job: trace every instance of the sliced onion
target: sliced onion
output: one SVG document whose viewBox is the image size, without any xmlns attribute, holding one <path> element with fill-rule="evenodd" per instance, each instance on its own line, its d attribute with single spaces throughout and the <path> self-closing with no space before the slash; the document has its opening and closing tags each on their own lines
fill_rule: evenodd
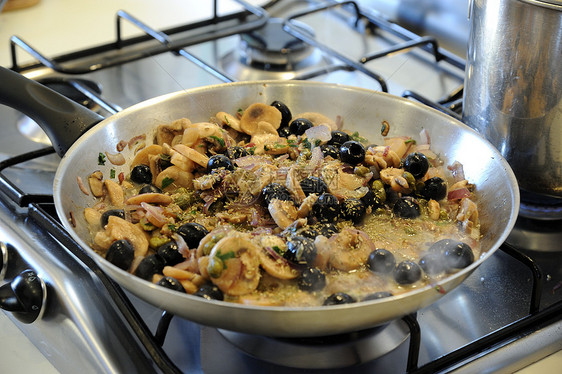
<svg viewBox="0 0 562 374">
<path fill-rule="evenodd" d="M 146 217 L 150 223 L 151 223 L 157 227 L 162 227 L 167 221 L 167 220 L 163 213 L 163 209 L 160 207 L 151 205 L 147 203 L 143 202 L 141 202 L 141 206 L 145 209 L 146 213 Z"/>
<path fill-rule="evenodd" d="M 466 188 L 459 188 L 461 189 L 456 189 L 448 192 L 447 199 L 450 200 L 458 200 L 466 197 L 470 197 L 471 195 L 470 191 Z"/>
<path fill-rule="evenodd" d="M 319 126 L 314 126 L 310 128 L 305 131 L 305 135 L 310 139 L 317 139 L 323 142 L 325 142 L 331 139 L 331 130 L 329 126 L 323 125 L 317 125 Z"/>
<path fill-rule="evenodd" d="M 456 161 L 451 165 L 447 166 L 447 168 L 451 171 L 454 178 L 454 181 L 457 182 L 466 179 L 464 174 L 464 170 L 463 166 L 460 162 Z"/>
<path fill-rule="evenodd" d="M 120 153 L 113 154 L 106 151 L 105 153 L 107 157 L 107 158 L 111 163 L 111 164 L 119 166 L 125 164 L 126 161 L 124 156 Z"/>
<path fill-rule="evenodd" d="M 430 138 L 429 133 L 425 128 L 421 130 L 419 136 L 420 134 L 420 144 L 425 145 L 429 145 L 430 143 Z"/>
</svg>

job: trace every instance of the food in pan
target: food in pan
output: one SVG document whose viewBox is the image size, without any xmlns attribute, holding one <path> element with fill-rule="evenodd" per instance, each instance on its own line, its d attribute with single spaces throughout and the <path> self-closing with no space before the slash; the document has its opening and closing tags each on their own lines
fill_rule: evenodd
<svg viewBox="0 0 562 374">
<path fill-rule="evenodd" d="M 107 260 L 122 269 L 161 286 L 207 298 L 254 305 L 275 306 L 307 306 L 330 305 L 369 300 L 396 295 L 431 284 L 439 291 L 439 280 L 471 264 L 480 255 L 478 210 L 473 194 L 476 187 L 464 178 L 462 167 L 457 161 L 448 166 L 431 150 L 429 134 L 423 131 L 414 138 L 407 136 L 386 137 L 382 144 L 370 144 L 363 134 L 346 130 L 342 118 L 328 118 L 319 112 L 294 113 L 280 100 L 269 105 L 256 103 L 235 113 L 211 113 L 204 123 L 185 118 L 157 126 L 154 134 L 143 134 L 117 145 L 117 153 L 99 153 L 99 163 L 125 164 L 125 159 L 119 152 L 127 147 L 135 151 L 127 173 L 94 172 L 79 183 L 81 190 L 98 198 L 96 204 L 84 211 L 92 236 L 91 246 Z M 381 133 L 391 132 L 392 123 L 383 121 Z"/>
</svg>

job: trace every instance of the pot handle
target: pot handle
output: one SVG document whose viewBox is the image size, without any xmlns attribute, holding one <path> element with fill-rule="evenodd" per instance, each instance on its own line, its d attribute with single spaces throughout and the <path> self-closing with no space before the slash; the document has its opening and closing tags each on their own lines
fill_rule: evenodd
<svg viewBox="0 0 562 374">
<path fill-rule="evenodd" d="M 62 157 L 74 142 L 91 127 L 105 118 L 98 114 L 69 99 L 45 86 L 4 67 L 0 67 L 0 103 L 20 111 L 34 120 L 46 133 L 58 155 Z"/>
</svg>

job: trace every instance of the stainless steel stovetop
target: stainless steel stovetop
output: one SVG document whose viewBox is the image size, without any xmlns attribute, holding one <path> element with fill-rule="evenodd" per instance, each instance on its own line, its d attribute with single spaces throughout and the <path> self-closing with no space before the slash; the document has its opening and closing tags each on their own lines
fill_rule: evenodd
<svg viewBox="0 0 562 374">
<path fill-rule="evenodd" d="M 552 249 L 531 251 L 506 244 L 472 274 L 462 285 L 433 305 L 379 329 L 344 336 L 299 340 L 281 340 L 237 334 L 202 326 L 174 317 L 143 302 L 114 285 L 57 225 L 50 198 L 53 175 L 59 158 L 50 152 L 42 134 L 28 119 L 12 109 L 0 107 L 2 192 L 0 196 L 0 241 L 5 254 L 4 284 L 31 267 L 46 284 L 47 299 L 42 317 L 29 325 L 10 317 L 60 372 L 73 372 L 79 360 L 83 373 L 173 371 L 214 373 L 223 372 L 305 372 L 313 371 L 371 373 L 377 370 L 388 372 L 511 372 L 562 348 L 560 311 L 562 307 L 562 253 Z M 161 41 L 139 39 L 124 42 L 125 47 L 115 52 L 114 46 L 100 52 L 91 50 L 55 59 L 56 67 L 66 71 L 142 54 L 143 58 L 91 72 L 76 74 L 64 74 L 42 66 L 20 66 L 23 73 L 39 80 L 56 77 L 88 79 L 100 85 L 102 100 L 90 99 L 103 115 L 164 93 L 232 80 L 263 79 L 311 79 L 345 84 L 380 90 L 424 101 L 458 117 L 459 91 L 464 79 L 463 60 L 442 49 L 432 54 L 433 40 L 422 39 L 365 7 L 357 21 L 354 3 L 344 6 L 328 1 L 279 1 L 263 9 L 249 7 L 253 14 L 242 20 L 238 16 L 156 35 Z M 226 30 L 261 26 L 265 22 L 274 29 L 288 26 L 300 54 L 286 61 L 295 69 L 287 71 L 278 66 L 279 60 L 288 57 L 275 51 L 242 51 L 241 46 L 258 47 L 270 32 L 252 30 L 242 38 L 236 33 L 214 40 L 209 36 Z M 560 222 L 545 221 L 546 234 L 555 237 L 560 231 Z M 21 163 L 13 157 L 37 150 L 42 156 Z M 179 53 L 158 53 L 163 49 L 184 44 Z M 393 49 L 396 45 L 410 48 L 399 54 Z M 130 17 L 123 13 L 123 23 Z M 243 59 L 252 66 L 240 64 Z M 275 38 L 270 45 L 281 42 Z"/>
</svg>

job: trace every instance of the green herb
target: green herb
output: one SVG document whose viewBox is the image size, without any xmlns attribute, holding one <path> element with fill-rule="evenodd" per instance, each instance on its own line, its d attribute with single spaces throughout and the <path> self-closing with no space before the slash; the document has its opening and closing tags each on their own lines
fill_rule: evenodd
<svg viewBox="0 0 562 374">
<path fill-rule="evenodd" d="M 241 115 L 243 114 L 244 110 L 241 108 L 240 107 L 237 111 L 238 114 Z"/>
<path fill-rule="evenodd" d="M 170 185 L 175 181 L 173 180 L 175 179 L 166 177 L 162 180 L 162 184 L 161 188 L 164 189 Z"/>
<path fill-rule="evenodd" d="M 409 139 L 405 141 L 405 144 L 407 144 L 411 143 L 416 144 L 416 140 L 414 139 Z"/>
<path fill-rule="evenodd" d="M 177 228 L 175 224 L 168 224 L 167 226 L 169 230 L 173 232 L 177 231 Z"/>
<path fill-rule="evenodd" d="M 368 141 L 367 139 L 363 137 L 356 131 L 350 136 L 352 140 L 359 141 L 357 142 L 363 143 L 367 143 Z"/>
<path fill-rule="evenodd" d="M 171 159 L 171 155 L 166 154 L 162 153 L 159 156 L 161 160 L 166 161 L 170 161 Z"/>
<path fill-rule="evenodd" d="M 287 139 L 287 142 L 289 146 L 295 148 L 293 147 L 297 147 L 297 144 L 295 140 L 293 139 Z"/>
<path fill-rule="evenodd" d="M 227 116 L 225 114 L 224 119 L 226 124 L 230 126 L 230 123 Z"/>
<path fill-rule="evenodd" d="M 219 143 L 221 147 L 224 147 L 225 146 L 225 142 L 224 139 L 223 139 L 219 137 L 214 135 L 210 135 L 212 136 L 208 136 L 213 139 Z"/>
<path fill-rule="evenodd" d="M 115 173 L 116 173 L 115 169 L 111 169 L 110 172 L 110 178 L 114 179 L 115 177 Z"/>
<path fill-rule="evenodd" d="M 226 264 L 226 260 L 236 258 L 236 256 L 234 252 L 233 251 L 229 251 L 224 254 L 222 254 L 220 250 L 216 253 L 215 257 L 219 258 L 222 262 L 224 265 L 224 269 L 228 268 L 227 267 Z"/>
<path fill-rule="evenodd" d="M 106 157 L 101 151 L 98 155 L 98 165 L 105 165 L 105 157 Z"/>
<path fill-rule="evenodd" d="M 278 254 L 282 255 L 283 253 L 282 249 L 281 248 L 277 246 L 273 246 L 272 249 Z"/>
<path fill-rule="evenodd" d="M 317 146 L 315 147 L 320 146 L 321 142 L 321 141 L 320 139 L 316 139 L 314 145 Z"/>
<path fill-rule="evenodd" d="M 255 146 L 248 148 L 247 150 L 250 155 L 254 155 L 256 148 Z"/>
<path fill-rule="evenodd" d="M 305 138 L 302 142 L 302 143 L 304 147 L 305 148 L 310 149 L 312 148 L 312 144 L 310 142 L 308 138 Z"/>
</svg>

